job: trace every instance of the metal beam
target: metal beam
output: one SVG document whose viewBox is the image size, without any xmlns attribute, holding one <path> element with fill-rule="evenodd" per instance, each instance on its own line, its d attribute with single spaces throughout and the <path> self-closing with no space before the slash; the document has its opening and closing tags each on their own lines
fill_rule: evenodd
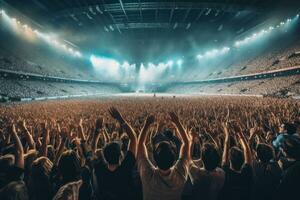
<svg viewBox="0 0 300 200">
<path fill-rule="evenodd" d="M 38 0 L 32 0 L 34 3 L 35 4 L 40 8 L 46 11 L 48 11 L 48 10 L 47 6 L 46 6 Z"/>
<path fill-rule="evenodd" d="M 141 1 L 139 0 L 139 4 L 140 18 L 141 23 L 143 20 L 142 10 Z"/>
<path fill-rule="evenodd" d="M 186 12 L 184 18 L 183 17 L 183 22 L 185 22 L 188 17 L 189 14 L 191 10 L 191 8 L 189 8 Z"/>
<path fill-rule="evenodd" d="M 201 17 L 205 10 L 206 9 L 202 9 L 199 13 L 195 20 L 196 21 L 198 21 Z"/>
<path fill-rule="evenodd" d="M 260 12 L 264 10 L 260 7 L 256 7 L 252 5 L 232 4 L 220 3 L 198 2 L 152 2 L 130 3 L 122 3 L 123 6 L 120 7 L 120 3 L 114 3 L 110 4 L 104 3 L 101 5 L 104 9 L 104 12 L 121 12 L 128 11 L 151 10 L 158 10 L 156 9 L 162 10 L 171 9 L 175 7 L 179 10 L 195 9 L 196 10 L 208 8 L 215 10 L 218 10 L 226 12 L 234 12 L 243 11 Z M 58 18 L 63 17 L 71 13 L 76 15 L 81 14 L 90 6 L 96 7 L 98 5 L 90 5 L 88 6 L 76 7 L 62 10 L 53 14 L 53 18 Z"/>
<path fill-rule="evenodd" d="M 170 14 L 169 19 L 169 23 L 171 23 L 173 16 L 174 12 L 174 8 L 172 8 Z"/>
<path fill-rule="evenodd" d="M 123 12 L 124 12 L 125 18 L 126 16 L 127 21 L 129 21 L 129 19 L 126 13 L 126 11 L 124 7 L 123 2 L 122 0 L 119 0 L 119 2 Z"/>
<path fill-rule="evenodd" d="M 173 24 L 167 23 L 127 23 L 129 24 L 117 23 L 119 24 L 114 24 L 121 29 L 145 29 L 150 28 L 148 29 L 159 28 L 163 28 L 168 29 L 173 28 Z M 176 28 L 186 28 L 188 24 L 184 23 L 176 23 Z"/>
</svg>

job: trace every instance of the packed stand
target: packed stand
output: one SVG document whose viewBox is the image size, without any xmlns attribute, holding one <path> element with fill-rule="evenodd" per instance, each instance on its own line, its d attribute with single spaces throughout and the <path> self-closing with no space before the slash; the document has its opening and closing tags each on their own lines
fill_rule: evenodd
<svg viewBox="0 0 300 200">
<path fill-rule="evenodd" d="M 112 200 L 121 199 L 162 199 L 166 200 L 189 199 L 289 199 L 297 197 L 300 178 L 300 105 L 298 101 L 263 98 L 216 98 L 212 97 L 200 98 L 122 98 L 116 99 L 52 101 L 13 105 L 4 105 L 0 107 L 0 189 L 0 200 L 13 199 L 51 199 L 55 200 L 100 199 Z"/>
<path fill-rule="evenodd" d="M 119 93 L 121 92 L 119 88 L 114 86 L 110 86 L 101 84 L 96 84 L 88 83 L 90 84 L 78 83 L 66 83 L 56 82 L 36 81 L 24 80 L 2 79 L 0 77 L 0 82 L 1 86 L 0 89 L 0 93 L 3 97 L 16 98 L 27 98 L 50 97 L 57 97 L 64 96 L 81 95 L 86 96 L 90 95 Z"/>
<path fill-rule="evenodd" d="M 239 95 L 237 94 L 248 95 L 257 95 L 272 96 L 272 95 L 280 97 L 296 97 L 300 96 L 300 75 L 293 75 L 295 76 L 279 77 L 259 80 L 239 81 L 227 83 L 214 83 L 192 84 L 185 84 L 172 86 L 168 88 L 166 92 L 170 93 L 187 94 L 217 94 L 215 95 L 222 94 L 232 94 Z"/>
</svg>

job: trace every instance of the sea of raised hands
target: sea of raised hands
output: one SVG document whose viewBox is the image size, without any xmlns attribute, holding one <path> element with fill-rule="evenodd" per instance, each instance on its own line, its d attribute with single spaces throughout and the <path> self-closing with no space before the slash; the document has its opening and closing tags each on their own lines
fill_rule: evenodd
<svg viewBox="0 0 300 200">
<path fill-rule="evenodd" d="M 98 154 L 106 143 L 126 137 L 126 127 L 122 126 L 126 122 L 131 125 L 134 133 L 139 136 L 147 118 L 151 121 L 149 130 L 149 137 L 155 137 L 163 128 L 176 129 L 175 120 L 179 118 L 190 139 L 197 138 L 214 143 L 221 151 L 226 134 L 232 135 L 236 140 L 243 139 L 248 142 L 254 138 L 261 142 L 270 144 L 278 132 L 281 124 L 285 122 L 291 122 L 299 119 L 300 113 L 300 102 L 295 100 L 248 97 L 235 97 L 167 98 L 158 97 L 154 98 L 124 98 L 116 99 L 112 98 L 96 99 L 82 99 L 58 101 L 51 101 L 17 104 L 0 104 L 0 135 L 1 157 L 6 157 L 5 151 L 13 146 L 16 150 L 14 154 L 15 165 L 20 168 L 25 169 L 40 157 L 48 157 L 51 162 L 50 167 L 56 165 L 61 155 L 68 147 L 65 142 L 74 143 L 80 157 L 80 163 L 84 166 L 93 158 L 97 158 Z M 53 155 L 49 153 L 49 148 L 53 151 Z M 93 154 L 87 158 L 88 152 Z"/>
</svg>

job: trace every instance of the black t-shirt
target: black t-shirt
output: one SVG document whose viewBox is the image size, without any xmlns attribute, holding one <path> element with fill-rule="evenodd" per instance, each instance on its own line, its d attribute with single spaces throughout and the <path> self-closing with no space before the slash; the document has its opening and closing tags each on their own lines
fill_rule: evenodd
<svg viewBox="0 0 300 200">
<path fill-rule="evenodd" d="M 5 166 L 1 169 L 0 170 L 0 189 L 9 183 L 13 181 L 18 181 L 23 180 L 24 176 L 24 169 L 14 166 Z"/>
<path fill-rule="evenodd" d="M 107 200 L 129 199 L 133 199 L 134 195 L 133 182 L 132 172 L 136 162 L 134 155 L 129 151 L 128 151 L 123 161 L 119 167 L 114 171 L 108 170 L 106 164 L 101 160 L 95 164 L 95 173 L 97 181 L 99 196 L 100 194 L 100 199 Z"/>
<path fill-rule="evenodd" d="M 250 199 L 253 183 L 253 170 L 252 166 L 246 164 L 244 165 L 243 165 L 240 172 L 233 171 L 229 166 L 224 166 L 223 169 L 225 172 L 225 183 L 223 188 L 221 192 L 220 193 L 219 199 L 229 200 L 245 200 Z"/>
<path fill-rule="evenodd" d="M 281 199 L 295 199 L 295 197 L 297 197 L 296 200 L 299 196 L 299 192 L 300 178 L 300 161 L 294 161 L 294 163 L 290 165 L 290 167 L 285 171 L 284 171 L 281 182 L 277 191 L 277 195 L 276 196 L 278 200 Z"/>
<path fill-rule="evenodd" d="M 255 179 L 255 181 L 253 193 L 253 199 L 266 200 L 272 199 L 280 182 L 282 171 L 279 165 L 275 162 L 272 161 L 267 163 L 255 162 L 253 166 L 255 175 L 254 181 Z"/>
</svg>

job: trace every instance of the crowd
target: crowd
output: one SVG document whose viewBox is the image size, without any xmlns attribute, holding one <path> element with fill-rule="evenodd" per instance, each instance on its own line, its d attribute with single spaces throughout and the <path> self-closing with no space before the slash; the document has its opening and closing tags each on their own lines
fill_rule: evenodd
<svg viewBox="0 0 300 200">
<path fill-rule="evenodd" d="M 115 98 L 39 102 L 24 104 L 12 104 L 0 105 L 0 200 L 38 200 L 42 199 L 65 200 L 87 200 L 102 199 L 107 200 L 128 199 L 163 200 L 192 199 L 204 199 L 208 200 L 225 199 L 296 199 L 299 195 L 297 190 L 300 182 L 300 105 L 299 101 L 265 98 L 243 97 L 162 98 L 157 96 L 150 98 Z"/>
<path fill-rule="evenodd" d="M 276 77 L 268 79 L 255 80 L 247 81 L 239 81 L 228 83 L 216 83 L 194 84 L 176 85 L 167 89 L 167 93 L 182 93 L 187 94 L 191 93 L 214 94 L 233 94 L 256 95 L 261 95 L 282 97 L 286 97 L 293 96 L 295 97 L 300 95 L 300 75 L 292 75 L 294 76 L 280 77 Z"/>
<path fill-rule="evenodd" d="M 220 71 L 216 71 L 210 74 L 209 78 L 219 78 L 233 76 L 264 72 L 267 71 L 281 69 L 291 67 L 300 66 L 300 44 L 299 39 L 292 44 L 286 45 L 288 44 L 282 45 L 272 45 L 267 49 L 264 52 L 260 53 L 256 56 L 252 56 L 246 55 L 239 58 L 228 67 Z"/>
<path fill-rule="evenodd" d="M 87 95 L 104 94 L 119 93 L 120 89 L 116 87 L 101 84 L 97 84 L 67 83 L 57 82 L 37 81 L 27 80 L 1 79 L 0 77 L 0 95 L 5 97 L 16 98 L 27 98 L 50 97 L 54 97 L 76 95 Z"/>
</svg>

